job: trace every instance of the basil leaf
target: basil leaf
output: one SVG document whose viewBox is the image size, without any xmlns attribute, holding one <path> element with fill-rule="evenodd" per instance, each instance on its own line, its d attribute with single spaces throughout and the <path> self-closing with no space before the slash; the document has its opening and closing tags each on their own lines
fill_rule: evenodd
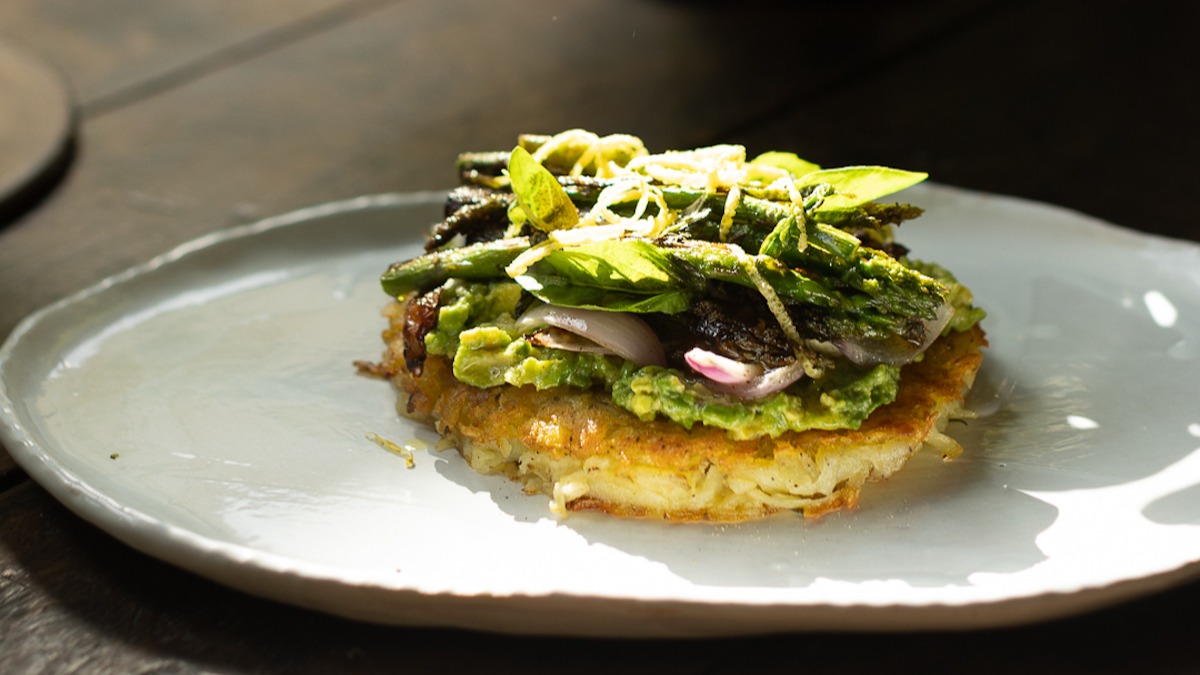
<svg viewBox="0 0 1200 675">
<path fill-rule="evenodd" d="M 786 170 L 795 178 L 799 178 L 820 170 L 820 166 L 802 159 L 792 152 L 771 151 L 759 155 L 748 163 L 753 164 L 770 166 Z"/>
<path fill-rule="evenodd" d="M 592 286 L 580 286 L 562 277 L 542 274 L 536 276 L 526 274 L 513 278 L 517 283 L 540 300 L 557 306 L 637 313 L 658 312 L 672 314 L 686 310 L 691 303 L 692 295 L 689 291 L 679 289 L 658 293 L 637 293 Z"/>
<path fill-rule="evenodd" d="M 532 265 L 515 279 L 524 288 L 542 300 L 556 305 L 618 311 L 675 313 L 686 309 L 694 289 L 704 283 L 698 272 L 648 241 L 637 239 L 618 239 L 578 244 L 553 251 Z"/>
<path fill-rule="evenodd" d="M 821 170 L 809 173 L 800 180 L 799 187 L 815 186 L 823 183 L 831 186 L 836 191 L 824 199 L 817 212 L 850 208 L 879 198 L 912 186 L 926 179 L 929 174 L 877 166 L 857 166 Z"/>
<path fill-rule="evenodd" d="M 579 221 L 579 212 L 555 177 L 524 148 L 516 146 L 510 156 L 508 169 L 517 203 L 535 227 L 543 231 L 549 231 L 574 227 Z"/>
<path fill-rule="evenodd" d="M 672 259 L 654 244 L 642 239 L 613 239 L 576 244 L 559 249 L 549 254 L 544 260 L 563 275 L 584 282 L 593 282 L 608 285 L 626 285 L 637 288 L 655 289 L 676 285 L 677 277 Z"/>
</svg>

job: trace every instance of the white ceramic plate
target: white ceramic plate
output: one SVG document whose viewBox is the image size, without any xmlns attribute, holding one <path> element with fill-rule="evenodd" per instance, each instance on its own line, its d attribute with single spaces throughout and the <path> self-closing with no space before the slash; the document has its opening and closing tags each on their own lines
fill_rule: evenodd
<svg viewBox="0 0 1200 675">
<path fill-rule="evenodd" d="M 783 630 L 964 628 L 1004 625 L 1068 615 L 1178 583 L 1200 571 L 1200 246 L 1138 235 L 1053 207 L 927 185 L 904 195 L 929 213 L 902 228 L 902 242 L 955 270 L 990 311 L 986 324 L 991 342 L 974 403 L 986 416 L 957 432 L 968 453 L 950 464 L 921 454 L 892 481 L 867 486 L 858 509 L 810 523 L 791 515 L 743 525 L 671 525 L 580 514 L 559 522 L 543 497 L 524 495 L 505 479 L 475 475 L 454 452 L 436 452 L 431 431 L 396 417 L 391 385 L 356 375 L 353 360 L 378 358 L 383 296 L 376 279 L 389 262 L 417 253 L 425 229 L 440 211 L 440 194 L 375 196 L 316 208 L 209 236 L 38 312 L 22 324 L 0 351 L 0 428 L 5 446 L 30 475 L 80 515 L 140 550 L 244 591 L 345 616 L 394 624 L 455 626 L 519 633 L 622 636 L 731 635 Z M 414 449 L 415 467 L 366 438 L 373 433 Z"/>
</svg>

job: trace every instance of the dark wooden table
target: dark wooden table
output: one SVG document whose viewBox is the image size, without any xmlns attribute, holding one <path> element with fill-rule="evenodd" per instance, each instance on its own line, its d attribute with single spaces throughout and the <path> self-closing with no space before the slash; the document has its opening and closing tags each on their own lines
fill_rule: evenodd
<svg viewBox="0 0 1200 675">
<path fill-rule="evenodd" d="M 58 70 L 73 98 L 77 124 L 59 159 L 47 165 L 33 195 L 26 189 L 0 205 L 0 338 L 31 311 L 200 234 L 304 206 L 369 193 L 448 187 L 456 151 L 509 147 L 517 133 L 578 127 L 636 133 L 656 149 L 733 141 L 756 151 L 788 148 L 824 165 L 878 163 L 927 171 L 939 182 L 1053 202 L 1139 230 L 1200 241 L 1196 188 L 1200 153 L 1200 4 L 1188 1 L 1024 2 L 927 0 L 914 2 L 756 3 L 613 0 L 506 2 L 423 0 L 178 0 L 174 2 L 7 0 L 0 4 L 0 41 L 35 53 Z M 223 588 L 135 552 L 67 512 L 0 451 L 0 672 L 303 672 L 448 670 L 452 672 L 738 672 L 755 668 L 1009 672 L 1192 672 L 1200 667 L 1189 618 L 1200 599 L 1200 582 L 1079 617 L 999 630 L 875 635 L 807 634 L 696 641 L 587 641 L 364 625 L 257 599 Z"/>
</svg>

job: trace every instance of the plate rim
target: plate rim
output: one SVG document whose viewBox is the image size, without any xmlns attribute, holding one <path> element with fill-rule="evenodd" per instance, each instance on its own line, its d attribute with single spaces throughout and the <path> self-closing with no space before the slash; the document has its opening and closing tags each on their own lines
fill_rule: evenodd
<svg viewBox="0 0 1200 675">
<path fill-rule="evenodd" d="M 486 593 L 429 593 L 409 584 L 361 583 L 328 566 L 261 551 L 244 544 L 221 541 L 160 520 L 128 506 L 97 489 L 60 462 L 21 425 L 6 379 L 0 376 L 0 440 L 18 465 L 72 512 L 138 551 L 241 591 L 348 618 L 401 625 L 419 625 L 369 614 L 355 614 L 352 607 L 334 607 L 327 596 L 297 601 L 262 591 L 243 579 L 274 581 L 285 587 L 296 583 L 433 600 L 491 604 L 554 603 L 632 604 L 667 617 L 688 609 L 723 609 L 734 614 L 756 612 L 770 616 L 769 626 L 751 622 L 744 631 L 735 626 L 716 629 L 705 621 L 659 625 L 657 635 L 732 635 L 775 631 L 976 629 L 1016 625 L 1078 614 L 1169 587 L 1200 575 L 1200 560 L 1186 561 L 1158 573 L 1085 586 L 1069 592 L 1051 591 L 1011 595 L 993 600 L 937 600 L 916 603 L 736 602 L 692 598 L 652 599 L 554 592 L 506 594 Z M 274 229 L 307 223 L 331 215 L 428 204 L 444 198 L 446 190 L 367 195 L 305 207 L 254 222 L 204 234 L 36 310 L 20 322 L 0 347 L 0 375 L 4 374 L 24 338 L 41 322 L 94 296 L 211 246 L 255 236 Z M 957 197 L 982 197 L 1057 211 L 1086 227 L 1099 227 L 1134 241 L 1184 242 L 1200 252 L 1197 243 L 1130 230 L 1063 207 L 1018 198 L 934 184 L 925 187 Z M 197 551 L 240 569 L 239 575 L 215 574 L 193 554 Z M 423 621 L 418 624 L 496 630 L 492 624 L 471 625 L 461 620 L 443 623 Z M 817 621 L 806 615 L 820 608 L 843 614 L 839 619 Z M 550 631 L 561 635 L 588 635 L 577 625 L 574 630 Z M 1048 597 L 1058 598 L 1049 612 L 1041 601 Z M 631 625 L 630 637 L 646 633 Z M 612 629 L 595 635 L 613 635 Z M 800 609 L 800 616 L 787 616 Z"/>
</svg>

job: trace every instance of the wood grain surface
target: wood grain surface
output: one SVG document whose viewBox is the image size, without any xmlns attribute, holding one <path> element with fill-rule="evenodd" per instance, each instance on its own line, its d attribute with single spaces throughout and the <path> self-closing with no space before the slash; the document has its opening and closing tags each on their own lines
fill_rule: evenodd
<svg viewBox="0 0 1200 675">
<path fill-rule="evenodd" d="M 637 133 L 654 149 L 735 141 L 755 151 L 786 148 L 823 164 L 879 163 L 930 172 L 934 181 L 1051 202 L 1143 231 L 1200 241 L 1200 225 L 1192 207 L 1200 152 L 1197 33 L 1200 5 L 1192 2 L 1000 2 L 996 0 L 816 3 L 619 0 L 489 2 L 484 0 L 181 0 L 175 2 L 6 0 L 0 4 L 0 38 L 38 54 L 60 71 L 77 103 L 78 130 L 70 165 L 43 195 L 0 221 L 0 338 L 32 311 L 201 234 L 313 204 L 369 193 L 447 188 L 458 150 L 508 148 L 517 134 L 577 127 Z M 798 635 L 707 641 L 594 641 L 518 638 L 454 631 L 398 629 L 357 624 L 244 596 L 135 553 L 67 512 L 0 452 L 0 672 L 275 672 L 406 671 L 742 672 L 749 666 L 873 671 L 900 666 L 931 672 L 985 672 L 1187 672 L 1195 666 L 1185 622 L 1173 619 L 1200 600 L 1200 583 L 1085 616 L 1019 629 L 940 634 Z"/>
</svg>

